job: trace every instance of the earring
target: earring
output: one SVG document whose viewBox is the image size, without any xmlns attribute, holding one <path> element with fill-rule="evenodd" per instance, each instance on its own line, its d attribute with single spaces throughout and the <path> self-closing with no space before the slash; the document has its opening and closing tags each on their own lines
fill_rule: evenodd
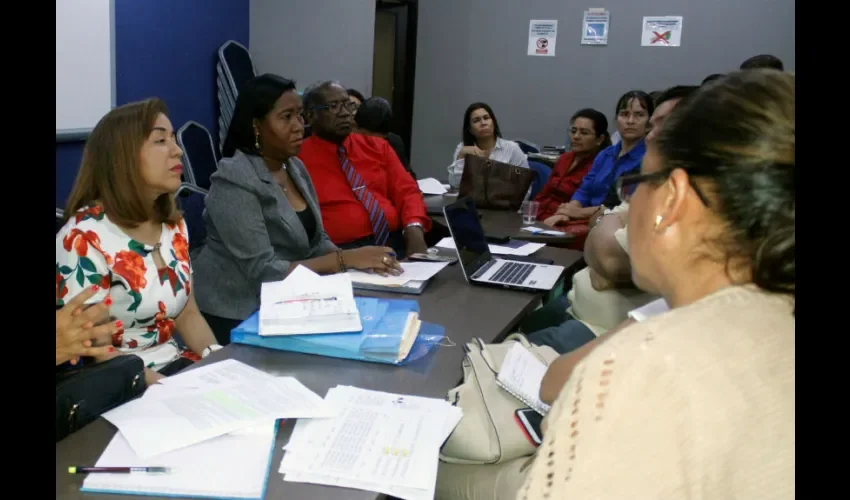
<svg viewBox="0 0 850 500">
<path fill-rule="evenodd" d="M 260 150 L 259 137 L 259 133 L 255 128 L 255 147 L 258 151 Z"/>
<path fill-rule="evenodd" d="M 655 220 L 655 229 L 657 230 L 660 224 L 663 220 L 663 218 L 661 215 L 657 215 L 657 216 Z"/>
</svg>

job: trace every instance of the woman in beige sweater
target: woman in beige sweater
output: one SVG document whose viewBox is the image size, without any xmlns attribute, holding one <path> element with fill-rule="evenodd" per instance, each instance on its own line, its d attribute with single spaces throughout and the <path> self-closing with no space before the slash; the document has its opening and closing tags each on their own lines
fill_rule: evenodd
<svg viewBox="0 0 850 500">
<path fill-rule="evenodd" d="M 484 482 L 460 486 L 454 469 L 455 481 L 438 489 L 439 497 L 471 492 L 470 498 L 565 499 L 792 499 L 795 486 L 795 318 L 795 126 L 794 75 L 771 70 L 737 72 L 704 88 L 670 117 L 659 137 L 648 148 L 640 173 L 621 180 L 622 193 L 630 199 L 629 246 L 634 281 L 643 289 L 663 295 L 672 310 L 619 331 L 602 342 L 579 363 L 558 396 L 546 420 L 543 443 L 527 468 L 517 461 L 499 466 L 499 473 L 488 472 L 491 483 L 503 486 L 500 492 Z M 519 483 L 519 491 L 504 491 Z"/>
</svg>

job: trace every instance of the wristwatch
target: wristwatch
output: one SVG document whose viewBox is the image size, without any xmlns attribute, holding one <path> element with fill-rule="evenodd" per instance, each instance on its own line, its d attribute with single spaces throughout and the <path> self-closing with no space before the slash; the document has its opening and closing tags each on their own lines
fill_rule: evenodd
<svg viewBox="0 0 850 500">
<path fill-rule="evenodd" d="M 217 351 L 223 348 L 224 347 L 218 344 L 211 344 L 203 350 L 201 354 L 201 358 L 205 358 L 213 352 Z"/>
<path fill-rule="evenodd" d="M 403 232 L 404 232 L 409 228 L 414 227 L 418 227 L 424 231 L 424 227 L 421 223 L 417 222 L 411 222 L 405 226 Z"/>
</svg>

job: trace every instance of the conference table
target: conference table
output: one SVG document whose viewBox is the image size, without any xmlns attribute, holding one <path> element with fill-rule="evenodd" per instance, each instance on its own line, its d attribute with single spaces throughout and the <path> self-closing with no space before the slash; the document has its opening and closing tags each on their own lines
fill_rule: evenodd
<svg viewBox="0 0 850 500">
<path fill-rule="evenodd" d="M 366 389 L 444 399 L 447 392 L 462 380 L 463 345 L 477 336 L 487 343 L 499 341 L 513 331 L 518 321 L 540 304 L 543 294 L 513 291 L 501 288 L 474 286 L 466 282 L 458 264 L 447 267 L 431 280 L 424 292 L 418 296 L 358 291 L 358 295 L 388 298 L 416 298 L 419 302 L 422 320 L 443 325 L 447 331 L 443 344 L 423 358 L 403 366 L 396 366 L 339 359 L 232 344 L 212 354 L 189 369 L 227 359 L 235 359 L 277 376 L 292 376 L 321 396 L 336 385 L 349 385 Z M 70 500 L 86 498 L 113 499 L 127 499 L 125 495 L 86 494 L 79 491 L 84 476 L 67 474 L 68 466 L 94 465 L 117 430 L 105 419 L 101 418 L 56 444 L 56 497 Z M 282 448 L 289 439 L 295 420 L 280 421 L 274 453 L 270 468 L 265 499 L 291 498 L 352 499 L 387 498 L 374 492 L 300 483 L 285 482 L 278 470 L 283 454 Z M 574 250 L 546 247 L 533 254 L 567 267 L 566 276 L 570 276 L 583 265 L 582 253 Z M 519 214 L 511 214 L 514 218 L 489 217 L 493 221 L 487 230 L 511 232 L 517 229 L 521 223 Z M 483 219 L 488 219 L 488 213 L 484 211 Z"/>
</svg>

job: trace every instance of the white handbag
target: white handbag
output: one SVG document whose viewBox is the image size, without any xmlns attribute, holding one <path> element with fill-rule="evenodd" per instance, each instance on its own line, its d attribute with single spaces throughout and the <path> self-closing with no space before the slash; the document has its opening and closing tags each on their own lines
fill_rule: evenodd
<svg viewBox="0 0 850 500">
<path fill-rule="evenodd" d="M 559 356 L 557 352 L 548 346 L 531 345 L 523 334 L 512 334 L 499 344 L 486 344 L 478 337 L 464 346 L 465 354 L 463 361 L 464 381 L 448 393 L 447 400 L 463 410 L 463 417 L 441 449 L 440 458 L 443 462 L 459 464 L 495 464 L 533 454 L 536 448 L 528 439 L 515 418 L 515 411 L 528 406 L 498 385 L 496 379 L 504 359 L 515 342 L 520 343 L 547 365 Z"/>
</svg>

